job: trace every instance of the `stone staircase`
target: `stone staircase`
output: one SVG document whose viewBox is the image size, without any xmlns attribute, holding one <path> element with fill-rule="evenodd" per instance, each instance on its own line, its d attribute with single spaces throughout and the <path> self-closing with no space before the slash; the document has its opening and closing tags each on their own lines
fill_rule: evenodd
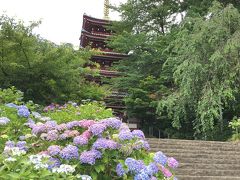
<svg viewBox="0 0 240 180">
<path fill-rule="evenodd" d="M 152 152 L 161 151 L 168 156 L 176 158 L 179 162 L 179 167 L 176 171 L 176 177 L 180 180 L 240 180 L 240 144 L 231 142 L 204 141 L 183 140 L 169 139 L 159 139 L 149 138 L 148 141 L 150 145 Z"/>
</svg>

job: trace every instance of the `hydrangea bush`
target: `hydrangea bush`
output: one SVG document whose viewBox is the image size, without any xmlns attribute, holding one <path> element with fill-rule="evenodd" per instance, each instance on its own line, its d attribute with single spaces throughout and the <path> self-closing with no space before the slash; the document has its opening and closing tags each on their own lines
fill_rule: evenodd
<svg viewBox="0 0 240 180">
<path fill-rule="evenodd" d="M 149 152 L 150 148 L 148 143 L 145 138 L 144 133 L 140 130 L 130 130 L 127 125 L 123 123 L 117 118 L 112 117 L 103 119 L 95 119 L 69 120 L 59 119 L 55 120 L 51 117 L 46 116 L 46 113 L 42 114 L 34 111 L 23 104 L 19 105 L 12 103 L 5 103 L 0 106 L 0 112 L 1 144 L 5 145 L 0 147 L 2 153 L 0 157 L 0 178 L 4 179 L 24 177 L 30 179 L 38 178 L 43 179 L 102 179 L 106 180 L 111 179 L 126 179 L 143 180 L 166 179 L 176 179 L 172 170 L 178 167 L 178 162 L 172 157 L 168 157 L 161 152 L 158 152 L 154 154 Z M 45 110 L 54 112 L 54 116 L 59 117 L 57 113 L 61 114 L 62 110 L 69 110 L 59 106 L 52 109 L 48 107 Z M 80 110 L 78 104 L 71 104 L 71 108 L 75 107 L 77 110 L 69 111 L 70 114 Z"/>
</svg>

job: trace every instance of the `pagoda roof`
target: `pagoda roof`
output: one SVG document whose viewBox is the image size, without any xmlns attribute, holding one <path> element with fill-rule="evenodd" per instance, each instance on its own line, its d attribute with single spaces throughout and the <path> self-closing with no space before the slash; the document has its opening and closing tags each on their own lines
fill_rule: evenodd
<svg viewBox="0 0 240 180">
<path fill-rule="evenodd" d="M 82 30 L 82 35 L 84 35 L 92 39 L 96 40 L 97 39 L 106 40 L 108 36 L 109 37 L 111 35 L 99 33 L 91 33 L 83 29 Z"/>
<path fill-rule="evenodd" d="M 96 24 L 106 25 L 110 25 L 112 21 L 104 19 L 101 19 L 95 18 L 86 14 L 84 14 L 83 17 L 83 19 L 91 23 Z"/>
<path fill-rule="evenodd" d="M 95 59 L 110 60 L 114 61 L 115 60 L 117 61 L 128 57 L 129 55 L 121 53 L 111 52 L 103 52 L 103 54 L 95 55 L 92 56 L 93 61 Z"/>
<path fill-rule="evenodd" d="M 120 76 L 119 72 L 117 71 L 102 70 L 101 70 L 100 69 L 99 73 L 101 76 L 108 77 L 115 77 Z"/>
</svg>

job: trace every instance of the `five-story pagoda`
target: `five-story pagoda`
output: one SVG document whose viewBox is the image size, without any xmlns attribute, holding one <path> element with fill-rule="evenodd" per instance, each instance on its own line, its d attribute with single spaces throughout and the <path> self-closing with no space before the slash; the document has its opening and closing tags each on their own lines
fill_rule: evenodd
<svg viewBox="0 0 240 180">
<path fill-rule="evenodd" d="M 128 55 L 120 53 L 115 52 L 108 46 L 106 42 L 113 32 L 108 29 L 112 23 L 109 19 L 109 0 L 105 0 L 104 5 L 104 19 L 100 19 L 94 18 L 85 14 L 83 16 L 83 22 L 81 34 L 80 39 L 80 48 L 90 47 L 90 48 L 99 50 L 101 53 L 97 55 L 91 56 L 91 61 L 100 65 L 100 78 L 96 79 L 93 78 L 91 79 L 100 84 L 106 83 L 103 78 L 113 78 L 119 76 L 119 73 L 110 69 L 115 63 L 127 57 Z M 123 117 L 125 107 L 123 101 L 124 96 L 125 97 L 126 93 L 121 93 L 118 91 L 112 91 L 112 95 L 108 96 L 105 100 L 107 108 L 112 108 L 116 115 Z"/>
</svg>

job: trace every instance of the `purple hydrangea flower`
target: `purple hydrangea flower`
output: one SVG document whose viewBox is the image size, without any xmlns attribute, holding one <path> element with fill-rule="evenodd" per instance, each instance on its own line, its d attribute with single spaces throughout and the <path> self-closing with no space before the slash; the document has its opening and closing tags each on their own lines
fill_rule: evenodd
<svg viewBox="0 0 240 180">
<path fill-rule="evenodd" d="M 56 125 L 57 127 L 57 122 L 55 121 L 48 121 L 44 124 L 47 131 L 55 129 Z"/>
<path fill-rule="evenodd" d="M 145 150 L 149 150 L 150 148 L 150 147 L 147 141 L 141 140 L 137 141 L 134 143 L 134 149 L 138 150 L 144 148 Z"/>
<path fill-rule="evenodd" d="M 144 161 L 138 160 L 136 160 L 132 158 L 127 158 L 125 161 L 125 163 L 127 166 L 129 170 L 130 171 L 134 173 L 138 173 L 139 172 L 146 167 L 143 162 Z"/>
<path fill-rule="evenodd" d="M 158 179 L 154 176 L 152 176 L 150 180 L 156 180 Z"/>
<path fill-rule="evenodd" d="M 50 170 L 54 168 L 55 167 L 60 167 L 61 163 L 59 159 L 57 158 L 52 158 L 52 156 L 49 160 L 48 165 L 48 169 Z"/>
<path fill-rule="evenodd" d="M 26 106 L 22 105 L 20 106 L 18 106 L 18 110 L 17 114 L 21 117 L 25 117 L 25 118 L 29 117 L 30 113 L 30 112 Z"/>
<path fill-rule="evenodd" d="M 118 136 L 121 141 L 128 140 L 132 139 L 133 137 L 132 133 L 129 131 L 120 131 L 119 136 Z"/>
<path fill-rule="evenodd" d="M 29 126 L 32 130 L 35 125 L 35 121 L 34 121 L 30 118 L 29 117 L 27 123 L 23 124 L 27 126 Z"/>
<path fill-rule="evenodd" d="M 59 139 L 62 140 L 64 140 L 68 138 L 68 135 L 66 133 L 62 133 L 64 134 L 59 135 Z"/>
<path fill-rule="evenodd" d="M 83 136 L 89 139 L 91 136 L 92 135 L 90 131 L 87 130 L 83 132 L 82 135 Z"/>
<path fill-rule="evenodd" d="M 156 163 L 160 163 L 161 165 L 165 166 L 165 165 L 167 162 L 167 156 L 165 155 L 160 151 L 159 151 L 155 153 L 154 158 L 153 158 Z"/>
<path fill-rule="evenodd" d="M 64 123 L 57 125 L 56 128 L 58 131 L 63 131 L 67 129 L 67 125 Z"/>
<path fill-rule="evenodd" d="M 177 160 L 172 157 L 171 157 L 169 158 L 168 158 L 167 162 L 169 167 L 173 168 L 177 168 L 179 164 Z"/>
<path fill-rule="evenodd" d="M 71 128 L 76 127 L 80 126 L 80 125 L 79 121 L 71 121 L 73 122 L 68 122 L 66 125 L 68 129 L 73 129 Z"/>
<path fill-rule="evenodd" d="M 101 158 L 102 155 L 100 151 L 95 150 L 91 150 L 89 151 L 85 151 L 81 153 L 80 158 L 80 162 L 84 164 L 84 163 L 87 164 L 94 165 L 96 160 L 97 159 Z"/>
<path fill-rule="evenodd" d="M 21 150 L 25 150 L 26 151 L 27 150 L 26 143 L 27 145 L 26 141 L 18 141 L 16 145 L 16 147 L 17 147 Z"/>
<path fill-rule="evenodd" d="M 117 149 L 118 147 L 118 143 L 112 140 L 107 139 L 103 138 L 99 138 L 101 139 L 97 139 L 94 143 L 92 147 L 95 149 Z"/>
<path fill-rule="evenodd" d="M 133 136 L 136 137 L 143 139 L 145 139 L 145 137 L 144 133 L 140 130 L 133 130 L 132 133 Z"/>
<path fill-rule="evenodd" d="M 5 125 L 9 123 L 10 121 L 10 119 L 6 117 L 0 117 L 0 125 Z"/>
<path fill-rule="evenodd" d="M 149 149 L 150 151 L 150 146 L 148 142 L 146 141 L 144 141 L 143 145 L 144 149 L 148 151 Z"/>
<path fill-rule="evenodd" d="M 77 136 L 73 139 L 73 143 L 76 145 L 78 145 L 82 146 L 88 144 L 88 138 L 84 136 L 80 135 L 81 136 Z"/>
<path fill-rule="evenodd" d="M 125 172 L 125 170 L 124 170 L 122 165 L 120 162 L 116 167 L 116 171 L 118 176 L 120 177 L 124 176 Z"/>
<path fill-rule="evenodd" d="M 47 135 L 46 140 L 50 141 L 54 141 L 58 139 L 58 131 L 56 130 L 52 130 L 48 132 Z"/>
<path fill-rule="evenodd" d="M 121 120 L 120 120 L 117 118 L 108 118 L 103 120 L 100 122 L 104 124 L 108 127 L 110 127 L 114 129 L 119 129 L 122 123 Z"/>
<path fill-rule="evenodd" d="M 67 147 L 63 148 L 61 152 L 60 151 L 60 156 L 64 159 L 68 160 L 71 159 L 78 159 L 79 157 L 78 149 L 77 147 L 72 145 L 68 145 Z"/>
<path fill-rule="evenodd" d="M 5 146 L 10 148 L 15 147 L 15 142 L 13 141 L 6 141 Z"/>
<path fill-rule="evenodd" d="M 130 131 L 130 130 L 127 124 L 123 123 L 122 123 L 119 130 L 122 131 Z"/>
<path fill-rule="evenodd" d="M 32 134 L 35 134 L 36 135 L 47 131 L 45 125 L 43 124 L 37 124 L 39 125 L 34 124 L 32 127 Z"/>
<path fill-rule="evenodd" d="M 84 128 L 88 128 L 92 125 L 96 123 L 94 120 L 83 120 L 79 121 L 80 126 Z"/>
<path fill-rule="evenodd" d="M 89 129 L 90 133 L 91 131 L 93 135 L 100 135 L 103 131 L 104 133 L 105 128 L 106 130 L 106 125 L 105 124 L 97 123 L 92 125 L 91 125 Z"/>
<path fill-rule="evenodd" d="M 158 173 L 159 169 L 156 163 L 151 163 L 144 169 L 147 174 L 151 176 L 153 176 L 153 175 Z"/>
<path fill-rule="evenodd" d="M 50 156 L 54 156 L 58 155 L 61 151 L 61 147 L 57 145 L 51 145 L 53 146 L 49 146 L 48 149 L 47 149 Z"/>
<path fill-rule="evenodd" d="M 68 136 L 70 137 L 74 137 L 79 136 L 80 133 L 76 130 L 72 130 L 68 131 Z"/>
</svg>

